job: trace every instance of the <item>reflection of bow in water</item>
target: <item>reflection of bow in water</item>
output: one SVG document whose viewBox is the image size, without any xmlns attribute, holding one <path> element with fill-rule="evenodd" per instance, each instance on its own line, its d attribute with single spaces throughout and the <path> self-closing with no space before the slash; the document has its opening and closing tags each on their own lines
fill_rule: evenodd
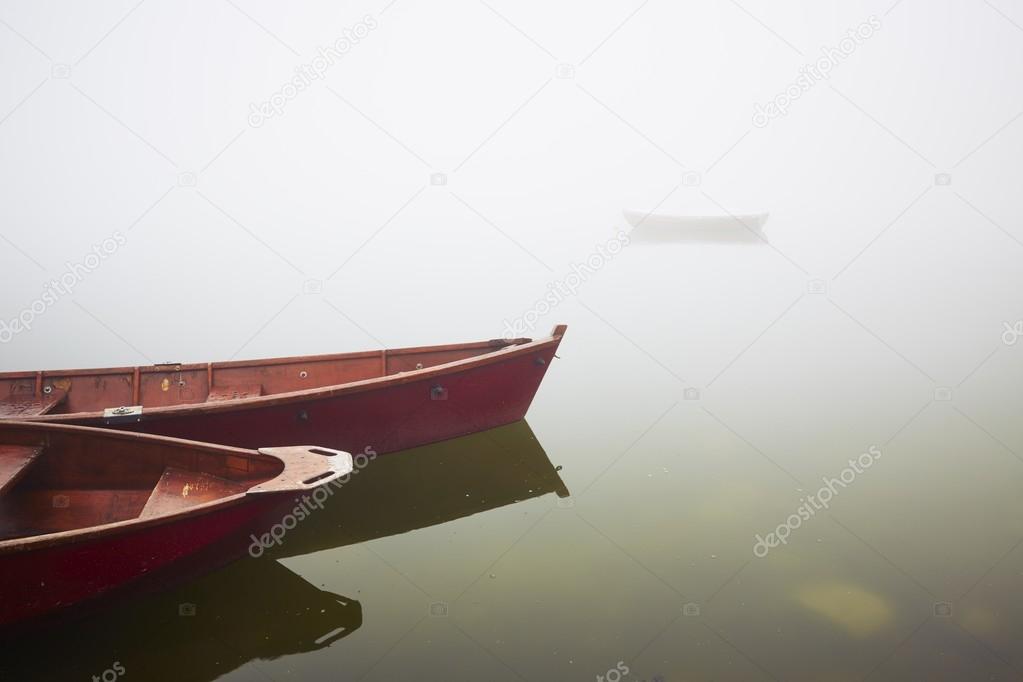
<svg viewBox="0 0 1023 682">
<path fill-rule="evenodd" d="M 235 652 L 243 657 L 239 664 L 252 658 L 271 659 L 286 655 L 320 649 L 349 634 L 362 625 L 362 608 L 358 601 L 317 588 L 276 561 L 241 561 L 228 568 L 183 586 L 153 601 L 163 605 L 160 611 L 174 616 L 169 626 L 179 631 L 179 636 L 170 635 L 182 643 L 198 638 L 221 642 L 225 646 L 224 657 L 230 659 Z"/>
<path fill-rule="evenodd" d="M 569 493 L 526 421 L 520 422 L 457 439 L 378 457 L 354 475 L 325 502 L 322 509 L 315 509 L 283 537 L 281 544 L 270 548 L 266 555 L 275 558 L 297 556 L 406 532 L 450 521 L 553 492 L 565 498 Z"/>
<path fill-rule="evenodd" d="M 361 603 L 317 588 L 276 561 L 245 560 L 167 592 L 98 613 L 88 620 L 38 635 L 18 646 L 17 653 L 0 662 L 0 679 L 90 679 L 117 662 L 136 680 L 211 681 L 255 659 L 268 659 L 321 649 L 362 626 Z"/>
<path fill-rule="evenodd" d="M 117 662 L 137 679 L 208 682 L 252 661 L 317 650 L 329 645 L 362 626 L 361 603 L 317 588 L 272 559 L 301 555 L 428 527 L 552 492 L 563 498 L 570 494 L 525 421 L 490 431 L 376 458 L 338 490 L 327 502 L 289 532 L 281 544 L 259 559 L 245 559 L 174 589 L 97 613 L 91 619 L 26 640 L 0 661 L 0 679 L 89 679 Z M 200 571 L 224 560 L 220 554 L 190 569 Z"/>
</svg>

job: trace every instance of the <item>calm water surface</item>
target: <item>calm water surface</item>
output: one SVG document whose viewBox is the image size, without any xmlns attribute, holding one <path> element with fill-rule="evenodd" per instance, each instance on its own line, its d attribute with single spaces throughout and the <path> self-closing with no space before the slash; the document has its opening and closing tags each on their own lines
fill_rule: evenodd
<svg viewBox="0 0 1023 682">
<path fill-rule="evenodd" d="M 1020 679 L 1023 632 L 1023 462 L 1023 430 L 1015 416 L 1020 365 L 1005 347 L 966 377 L 955 366 L 939 387 L 837 308 L 867 315 L 861 304 L 836 290 L 825 296 L 804 293 L 805 283 L 765 278 L 762 286 L 731 290 L 728 270 L 715 273 L 720 286 L 694 297 L 668 295 L 662 269 L 622 261 L 556 312 L 571 328 L 525 423 L 377 459 L 262 558 L 242 560 L 181 585 L 119 603 L 89 617 L 4 648 L 3 679 L 92 679 L 122 665 L 124 680 L 597 680 L 795 680 Z M 700 258 L 675 256 L 676 292 L 701 279 Z M 730 265 L 750 280 L 765 251 Z M 786 539 L 755 554 L 753 545 L 773 532 Z"/>
</svg>

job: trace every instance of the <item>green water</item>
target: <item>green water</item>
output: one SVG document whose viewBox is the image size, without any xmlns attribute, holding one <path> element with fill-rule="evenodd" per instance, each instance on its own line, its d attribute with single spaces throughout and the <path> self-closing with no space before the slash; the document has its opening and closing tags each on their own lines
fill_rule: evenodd
<svg viewBox="0 0 1023 682">
<path fill-rule="evenodd" d="M 1023 620 L 1023 464 L 1013 452 L 1021 434 L 1006 401 L 989 401 L 991 394 L 1015 395 L 1005 379 L 1016 371 L 993 361 L 945 402 L 901 375 L 872 374 L 868 401 L 855 388 L 858 372 L 798 374 L 787 358 L 813 358 L 814 339 L 798 350 L 764 341 L 759 374 L 739 364 L 697 395 L 640 352 L 617 364 L 606 360 L 628 349 L 628 342 L 594 319 L 574 325 L 525 422 L 450 442 L 380 457 L 260 559 L 247 558 L 190 582 L 113 605 L 85 619 L 5 648 L 2 679 L 99 679 L 201 681 L 216 680 L 648 680 L 920 680 L 1020 679 Z M 872 446 L 881 455 L 831 494 L 828 507 L 794 523 L 785 541 L 759 558 L 753 553 L 755 538 L 777 530 L 813 494 Z M 874 369 L 886 362 L 884 349 L 858 361 Z M 588 337 L 603 340 L 592 348 L 579 340 Z"/>
</svg>

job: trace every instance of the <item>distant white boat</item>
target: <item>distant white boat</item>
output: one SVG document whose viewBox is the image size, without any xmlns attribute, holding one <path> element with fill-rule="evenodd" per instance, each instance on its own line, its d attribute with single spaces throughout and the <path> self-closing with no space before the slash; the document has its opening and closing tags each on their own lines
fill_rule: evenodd
<svg viewBox="0 0 1023 682">
<path fill-rule="evenodd" d="M 623 213 L 625 218 L 633 226 L 632 235 L 644 241 L 720 241 L 727 242 L 742 241 L 767 242 L 762 229 L 770 215 L 766 212 L 707 215 L 679 214 L 654 212 L 636 209 L 624 209 Z"/>
</svg>

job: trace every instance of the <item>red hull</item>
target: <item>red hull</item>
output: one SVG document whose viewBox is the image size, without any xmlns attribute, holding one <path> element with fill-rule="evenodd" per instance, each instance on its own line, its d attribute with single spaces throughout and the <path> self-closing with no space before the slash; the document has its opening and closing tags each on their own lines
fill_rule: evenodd
<svg viewBox="0 0 1023 682">
<path fill-rule="evenodd" d="M 379 453 L 401 450 L 513 423 L 524 417 L 558 347 L 559 338 L 548 343 L 450 373 L 437 374 L 418 380 L 392 382 L 360 390 L 328 395 L 313 395 L 263 406 L 241 404 L 230 410 L 183 411 L 145 415 L 140 422 L 108 424 L 99 416 L 72 423 L 136 431 L 248 448 L 310 443 L 359 454 L 369 447 Z"/>
<path fill-rule="evenodd" d="M 247 450 L 161 437 L 63 425 L 0 422 L 0 630 L 18 623 L 67 614 L 75 607 L 178 567 L 186 559 L 210 558 L 214 552 L 225 555 L 242 551 L 251 532 L 261 532 L 299 497 L 352 472 L 352 458 L 346 453 L 301 446 Z"/>
<path fill-rule="evenodd" d="M 2 558 L 2 579 L 0 583 L 0 628 L 15 622 L 29 621 L 103 596 L 116 588 L 122 588 L 149 574 L 219 543 L 245 538 L 250 529 L 260 527 L 260 522 L 289 498 L 288 494 L 267 495 L 172 522 L 127 530 L 117 534 L 86 538 L 41 549 L 9 554 Z"/>
</svg>

